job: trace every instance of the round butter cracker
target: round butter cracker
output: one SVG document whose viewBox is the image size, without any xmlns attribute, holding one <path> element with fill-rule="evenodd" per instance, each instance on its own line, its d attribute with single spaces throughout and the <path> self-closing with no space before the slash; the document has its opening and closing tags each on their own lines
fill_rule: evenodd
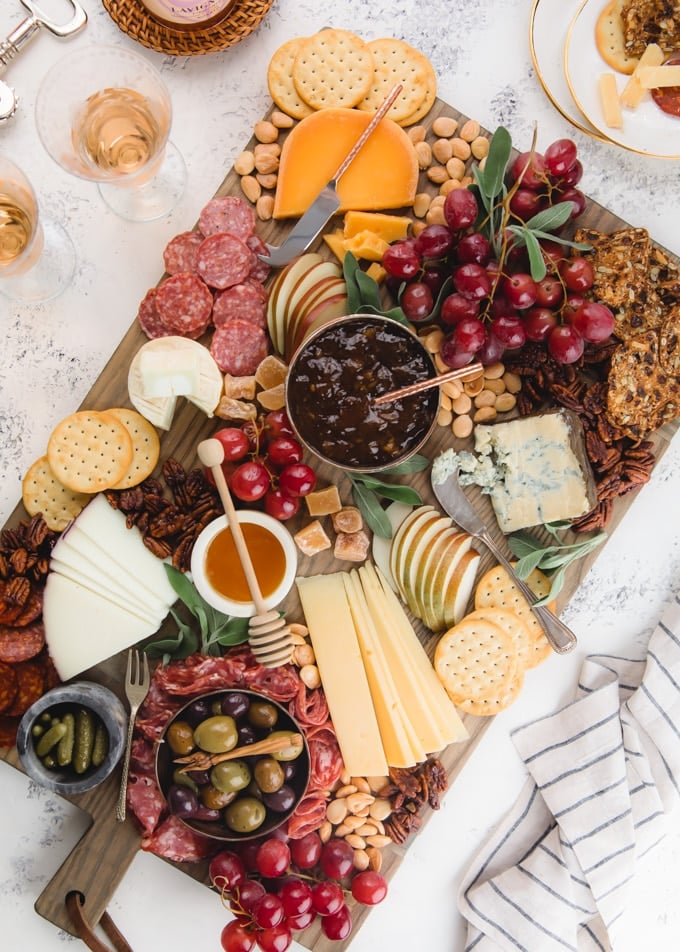
<svg viewBox="0 0 680 952">
<path fill-rule="evenodd" d="M 516 654 L 519 670 L 533 666 L 534 640 L 534 635 L 524 619 L 515 612 L 496 607 L 477 608 L 465 617 L 488 621 L 496 625 L 509 635 L 512 640 Z"/>
<path fill-rule="evenodd" d="M 152 473 L 156 466 L 160 453 L 160 439 L 153 425 L 137 411 L 126 408 L 109 408 L 106 413 L 114 417 L 126 427 L 132 441 L 133 457 L 127 472 L 112 488 L 118 490 L 129 488 L 138 485 Z"/>
<path fill-rule="evenodd" d="M 109 488 L 119 482 L 127 473 L 133 458 L 132 440 L 126 427 L 113 416 L 99 411 L 86 410 L 74 413 L 65 418 L 55 427 L 48 441 L 47 458 L 55 477 L 65 486 L 75 492 L 93 493 Z"/>
<path fill-rule="evenodd" d="M 434 669 L 454 704 L 458 704 L 467 699 L 478 699 L 492 697 L 505 690 L 517 674 L 517 658 L 512 638 L 494 623 L 478 618 L 466 617 L 442 635 L 435 648 Z"/>
<path fill-rule="evenodd" d="M 596 22 L 595 31 L 595 40 L 598 51 L 603 60 L 615 71 L 625 74 L 632 74 L 638 62 L 638 58 L 629 56 L 626 52 L 621 11 L 623 0 L 611 0 L 603 9 Z"/>
<path fill-rule="evenodd" d="M 499 565 L 488 570 L 477 583 L 475 591 L 475 609 L 498 608 L 513 612 L 525 623 L 532 635 L 532 647 L 527 660 L 527 667 L 535 667 L 549 656 L 552 650 L 542 628 L 524 597 L 509 574 L 503 566 Z M 547 576 L 536 568 L 525 581 L 538 598 L 543 598 L 549 594 L 551 583 Z M 551 603 L 548 607 L 553 610 L 555 605 Z"/>
<path fill-rule="evenodd" d="M 69 524 L 78 515 L 91 499 L 91 494 L 75 492 L 65 486 L 56 478 L 49 465 L 47 456 L 42 456 L 31 465 L 26 473 L 22 482 L 22 501 L 27 513 L 31 516 L 41 513 L 46 524 L 52 531 L 62 532 Z"/>
<path fill-rule="evenodd" d="M 464 713 L 479 716 L 494 716 L 509 707 L 517 698 L 523 686 L 524 675 L 521 671 L 512 681 L 494 695 L 486 698 L 466 699 L 456 706 Z"/>
<path fill-rule="evenodd" d="M 400 124 L 412 116 L 425 115 L 434 102 L 437 86 L 435 73 L 428 59 L 408 44 L 398 39 L 382 38 L 367 43 L 374 62 L 373 78 L 367 95 L 358 103 L 358 108 L 370 112 L 376 112 L 397 82 L 402 85 L 402 90 L 386 115 Z M 428 102 L 425 112 L 420 110 Z"/>
<path fill-rule="evenodd" d="M 286 114 L 297 119 L 301 119 L 315 111 L 299 96 L 293 80 L 293 64 L 304 38 L 292 38 L 281 45 L 272 56 L 269 63 L 266 80 L 270 94 L 275 104 Z"/>
<path fill-rule="evenodd" d="M 350 31 L 335 29 L 325 29 L 302 41 L 293 64 L 293 81 L 301 99 L 314 109 L 342 107 L 353 107 L 363 100 L 370 88 L 374 71 L 373 58 L 367 45 L 360 37 Z"/>
</svg>

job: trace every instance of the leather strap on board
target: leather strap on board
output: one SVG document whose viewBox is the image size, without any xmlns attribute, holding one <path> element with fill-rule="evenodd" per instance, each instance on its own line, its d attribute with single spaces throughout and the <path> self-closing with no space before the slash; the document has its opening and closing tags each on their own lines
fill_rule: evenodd
<svg viewBox="0 0 680 952">
<path fill-rule="evenodd" d="M 92 928 L 85 919 L 83 912 L 84 897 L 78 892 L 74 891 L 67 894 L 66 899 L 66 906 L 78 936 L 93 952 L 111 952 L 111 948 L 105 944 L 94 932 Z M 109 939 L 115 952 L 133 952 L 131 947 L 115 925 L 109 914 L 105 910 L 98 924 Z"/>
</svg>

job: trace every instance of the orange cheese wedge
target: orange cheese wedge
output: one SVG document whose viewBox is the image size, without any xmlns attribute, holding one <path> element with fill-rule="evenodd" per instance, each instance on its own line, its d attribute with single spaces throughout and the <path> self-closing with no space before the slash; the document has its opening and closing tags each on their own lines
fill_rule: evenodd
<svg viewBox="0 0 680 952">
<path fill-rule="evenodd" d="M 281 153 L 273 217 L 279 219 L 300 216 L 307 210 L 319 193 L 331 179 L 370 121 L 371 114 L 348 108 L 328 108 L 316 112 L 300 121 L 287 137 Z M 386 118 L 380 122 L 340 180 L 337 189 L 341 204 L 338 212 L 349 210 L 375 211 L 410 206 L 416 195 L 419 169 L 413 145 L 404 130 L 392 120 Z"/>
</svg>

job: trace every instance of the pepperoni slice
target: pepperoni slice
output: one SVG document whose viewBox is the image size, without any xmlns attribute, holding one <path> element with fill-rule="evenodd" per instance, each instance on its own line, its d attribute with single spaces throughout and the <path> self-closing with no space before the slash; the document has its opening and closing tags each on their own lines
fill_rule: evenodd
<svg viewBox="0 0 680 952">
<path fill-rule="evenodd" d="M 158 288 L 154 287 L 149 290 L 140 304 L 137 315 L 137 319 L 141 328 L 148 338 L 153 339 L 169 336 L 172 332 L 167 328 L 161 319 L 156 304 L 156 300 Z"/>
<path fill-rule="evenodd" d="M 253 262 L 253 254 L 239 237 L 225 233 L 216 233 L 205 238 L 198 249 L 196 261 L 196 271 L 210 288 L 222 290 L 242 282 L 249 276 Z"/>
<path fill-rule="evenodd" d="M 15 620 L 14 625 L 18 627 L 26 626 L 31 624 L 39 618 L 42 612 L 42 595 L 39 591 L 32 590 L 19 616 Z"/>
<path fill-rule="evenodd" d="M 326 810 L 327 802 L 325 794 L 314 793 L 305 795 L 294 812 L 288 820 L 286 832 L 290 839 L 300 839 L 309 833 L 318 830 L 326 818 Z"/>
<path fill-rule="evenodd" d="M 16 667 L 10 665 L 4 662 L 0 662 L 0 712 L 9 712 L 18 694 L 19 686 Z"/>
<path fill-rule="evenodd" d="M 261 282 L 265 282 L 269 276 L 271 269 L 268 264 L 256 256 L 260 254 L 268 254 L 269 250 L 266 244 L 262 238 L 255 233 L 247 239 L 246 243 L 248 247 L 254 254 L 254 262 L 250 274 L 251 277 Z"/>
<path fill-rule="evenodd" d="M 290 713 L 303 727 L 323 725 L 329 719 L 329 710 L 325 694 L 321 688 L 309 689 L 300 681 L 297 694 L 289 706 Z"/>
<path fill-rule="evenodd" d="M 201 211 L 199 217 L 199 230 L 205 237 L 221 232 L 230 234 L 239 238 L 245 242 L 254 231 L 256 220 L 253 208 L 246 200 L 238 196 L 224 196 L 211 199 Z"/>
<path fill-rule="evenodd" d="M 37 622 L 33 624 L 20 627 L 10 626 L 0 626 L 0 661 L 12 664 L 28 660 L 37 656 L 45 645 L 45 632 L 42 622 Z"/>
<path fill-rule="evenodd" d="M 188 231 L 176 235 L 166 246 L 163 252 L 163 259 L 166 272 L 171 275 L 183 272 L 191 272 L 195 270 L 197 251 L 204 237 L 199 231 Z"/>
<path fill-rule="evenodd" d="M 45 689 L 45 679 L 41 664 L 36 660 L 28 660 L 13 666 L 18 682 L 18 690 L 12 705 L 4 712 L 10 715 L 21 716 L 36 701 L 41 697 Z"/>
<path fill-rule="evenodd" d="M 15 745 L 16 741 L 18 726 L 20 718 L 0 715 L 0 748 L 10 748 Z"/>
<path fill-rule="evenodd" d="M 212 319 L 215 326 L 219 327 L 236 318 L 250 322 L 264 329 L 267 325 L 266 310 L 266 298 L 264 299 L 254 283 L 246 281 L 226 289 L 217 294 L 213 304 Z"/>
<path fill-rule="evenodd" d="M 309 790 L 330 789 L 339 778 L 343 768 L 343 762 L 336 736 L 329 720 L 323 725 L 309 729 L 306 733 L 310 754 L 311 768 Z"/>
<path fill-rule="evenodd" d="M 210 344 L 210 351 L 221 372 L 237 376 L 255 375 L 257 368 L 269 351 L 268 337 L 265 331 L 251 322 L 240 319 L 234 319 L 216 329 Z"/>
<path fill-rule="evenodd" d="M 210 324 L 213 300 L 211 292 L 199 275 L 188 272 L 181 272 L 170 277 L 159 286 L 156 297 L 156 306 L 161 322 L 173 333 L 183 336 L 192 337 L 201 336 Z"/>
</svg>

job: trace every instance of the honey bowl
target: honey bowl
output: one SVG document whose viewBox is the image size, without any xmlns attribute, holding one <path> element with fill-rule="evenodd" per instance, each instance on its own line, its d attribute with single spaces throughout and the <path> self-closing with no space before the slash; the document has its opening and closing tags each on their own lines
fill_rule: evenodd
<svg viewBox="0 0 680 952">
<path fill-rule="evenodd" d="M 205 527 L 196 540 L 191 559 L 191 576 L 199 594 L 214 608 L 225 614 L 237 617 L 250 617 L 256 613 L 226 515 L 214 520 Z M 297 550 L 291 534 L 282 523 L 265 513 L 254 510 L 239 510 L 237 514 L 253 564 L 266 608 L 273 609 L 284 599 L 292 587 L 297 569 Z"/>
</svg>

